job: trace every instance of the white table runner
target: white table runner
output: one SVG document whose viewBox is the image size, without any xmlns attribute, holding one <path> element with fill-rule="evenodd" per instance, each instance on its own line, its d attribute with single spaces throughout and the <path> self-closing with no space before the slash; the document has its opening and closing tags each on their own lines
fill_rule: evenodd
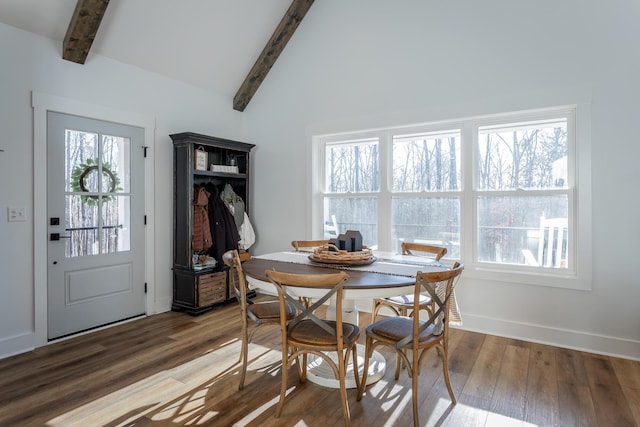
<svg viewBox="0 0 640 427">
<path fill-rule="evenodd" d="M 424 260 L 419 257 L 403 255 L 382 255 L 372 264 L 360 266 L 350 266 L 336 265 L 314 262 L 309 259 L 310 252 L 279 252 L 256 256 L 253 258 L 302 264 L 313 265 L 344 270 L 358 270 L 382 274 L 386 274 L 409 277 L 416 277 L 418 271 L 427 272 L 448 269 L 449 267 L 439 261 L 429 260 Z M 462 326 L 462 320 L 454 290 L 451 296 L 451 301 L 449 317 L 449 324 L 455 326 Z M 440 298 L 444 300 L 446 289 L 443 287 L 439 287 L 436 291 Z"/>
</svg>

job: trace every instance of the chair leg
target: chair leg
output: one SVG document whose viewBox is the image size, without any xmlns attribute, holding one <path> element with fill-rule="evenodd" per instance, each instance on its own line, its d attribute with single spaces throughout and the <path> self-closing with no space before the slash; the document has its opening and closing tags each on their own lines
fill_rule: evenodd
<svg viewBox="0 0 640 427">
<path fill-rule="evenodd" d="M 361 400 L 367 384 L 366 384 L 369 365 L 370 353 L 372 353 L 371 346 L 372 348 L 372 340 L 367 336 L 365 344 L 365 354 L 363 372 L 362 378 L 360 380 L 360 387 L 358 388 L 357 401 Z"/>
<path fill-rule="evenodd" d="M 246 376 L 247 367 L 248 361 L 248 334 L 246 328 L 243 332 L 242 342 L 241 346 L 240 359 L 239 361 L 242 363 L 241 368 L 240 382 L 239 383 L 238 389 L 241 390 L 243 389 Z"/>
<path fill-rule="evenodd" d="M 371 318 L 370 323 L 374 323 L 377 315 L 378 310 L 380 306 L 376 299 L 374 298 L 373 300 L 371 314 Z"/>
<path fill-rule="evenodd" d="M 446 386 L 450 397 L 453 404 L 456 404 L 457 402 L 456 398 L 453 391 L 450 381 L 448 369 L 448 357 L 446 348 L 443 348 L 442 350 L 443 356 L 443 374 L 445 381 Z"/>
<path fill-rule="evenodd" d="M 413 369 L 411 373 L 412 379 L 412 401 L 413 423 L 414 427 L 419 427 L 419 423 L 418 400 L 418 373 L 415 371 L 416 367 L 415 359 Z"/>
<path fill-rule="evenodd" d="M 306 364 L 301 363 L 301 356 L 299 355 L 295 357 L 295 361 L 298 373 L 299 378 L 307 377 L 306 376 Z M 292 353 L 296 351 L 296 349 L 292 349 Z"/>
<path fill-rule="evenodd" d="M 352 363 L 354 375 L 354 377 L 356 384 L 356 389 L 358 390 L 360 389 L 360 385 L 361 379 L 359 373 L 358 359 L 357 352 L 357 348 L 356 344 L 354 344 L 350 351 L 352 356 Z"/>
<path fill-rule="evenodd" d="M 346 387 L 345 380 L 346 382 L 346 360 L 345 356 L 349 357 L 348 356 L 348 350 L 346 355 L 338 351 L 338 366 L 339 380 L 341 399 L 343 411 L 343 414 L 346 426 L 351 426 L 350 417 Z"/>
<path fill-rule="evenodd" d="M 299 370 L 300 376 L 300 382 L 302 383 L 306 382 L 307 378 L 307 373 L 308 359 L 306 351 L 302 356 L 302 364 L 300 371 Z M 299 361 L 299 356 L 298 359 Z"/>
<path fill-rule="evenodd" d="M 281 390 L 279 403 L 276 409 L 275 417 L 277 418 L 280 417 L 284 404 L 286 395 L 286 391 L 288 382 L 288 375 L 289 361 L 290 359 L 288 355 L 288 351 L 283 348 L 283 353 L 281 373 L 282 382 L 281 385 Z"/>
</svg>

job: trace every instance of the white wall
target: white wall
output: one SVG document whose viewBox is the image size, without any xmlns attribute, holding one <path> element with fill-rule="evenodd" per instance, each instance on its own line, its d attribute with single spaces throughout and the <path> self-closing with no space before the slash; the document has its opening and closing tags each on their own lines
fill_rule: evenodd
<svg viewBox="0 0 640 427">
<path fill-rule="evenodd" d="M 316 2 L 246 110 L 248 139 L 258 144 L 253 158 L 254 178 L 252 212 L 258 240 L 252 251 L 257 254 L 284 249 L 294 238 L 311 237 L 308 206 L 311 136 L 318 134 L 433 121 L 575 103 L 588 115 L 579 117 L 588 134 L 581 149 L 592 151 L 593 166 L 579 171 L 584 182 L 592 181 L 592 193 L 587 195 L 592 204 L 592 239 L 593 243 L 592 290 L 584 291 L 465 279 L 457 292 L 467 329 L 640 359 L 640 265 L 636 255 L 640 240 L 639 201 L 635 187 L 640 152 L 636 122 L 640 116 L 640 56 L 636 53 L 640 34 L 640 4 L 634 0 L 592 1 L 579 0 L 516 2 L 508 0 L 470 1 L 404 0 L 398 3 L 385 0 L 325 0 Z"/>
<path fill-rule="evenodd" d="M 151 266 L 154 301 L 150 304 L 152 312 L 170 309 L 171 298 L 172 231 L 172 144 L 168 134 L 189 131 L 242 140 L 243 115 L 231 109 L 231 100 L 100 56 L 90 54 L 84 66 L 61 60 L 61 44 L 0 23 L 0 151 L 0 192 L 0 323 L 0 357 L 30 349 L 34 344 L 34 289 L 38 288 L 34 283 L 34 245 L 44 241 L 41 235 L 34 240 L 34 218 L 42 217 L 41 213 L 33 213 L 34 198 L 46 197 L 44 189 L 34 189 L 34 111 L 31 104 L 32 91 L 122 112 L 127 115 L 152 117 L 156 124 L 151 156 L 156 171 L 147 190 L 153 192 L 152 205 L 147 207 L 155 239 L 155 258 Z M 26 207 L 26 222 L 7 222 L 7 210 L 9 206 Z"/>
</svg>

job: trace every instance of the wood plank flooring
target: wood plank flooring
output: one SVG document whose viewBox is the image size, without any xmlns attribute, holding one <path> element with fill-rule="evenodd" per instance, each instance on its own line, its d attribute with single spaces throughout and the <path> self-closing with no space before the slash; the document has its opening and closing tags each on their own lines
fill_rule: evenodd
<svg viewBox="0 0 640 427">
<path fill-rule="evenodd" d="M 280 389 L 280 337 L 277 328 L 258 334 L 250 346 L 250 362 L 245 388 L 237 391 L 240 324 L 238 305 L 230 304 L 197 317 L 182 313 L 168 312 L 53 344 L 28 353 L 0 360 L 0 426 L 196 426 L 342 426 L 343 420 L 338 391 L 310 383 L 300 384 L 294 366 L 290 376 L 290 393 L 280 419 L 273 416 Z M 442 376 L 441 364 L 434 350 L 425 361 L 420 382 L 420 424 L 427 426 L 640 426 L 640 362 L 603 356 L 454 329 L 451 334 L 449 368 L 458 403 L 451 406 Z M 384 377 L 369 387 L 361 402 L 357 402 L 355 389 L 348 392 L 353 426 L 408 426 L 412 424 L 411 401 L 411 382 L 403 372 L 397 382 L 393 379 L 394 361 L 391 353 L 384 352 L 389 365 Z M 369 314 L 362 313 L 362 327 L 369 321 Z"/>
</svg>

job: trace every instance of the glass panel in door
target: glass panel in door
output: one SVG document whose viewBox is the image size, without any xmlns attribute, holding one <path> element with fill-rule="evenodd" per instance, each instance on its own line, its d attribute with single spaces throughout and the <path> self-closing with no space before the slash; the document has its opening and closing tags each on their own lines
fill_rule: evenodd
<svg viewBox="0 0 640 427">
<path fill-rule="evenodd" d="M 104 254 L 130 250 L 130 219 L 131 215 L 130 196 L 130 139 L 116 136 L 104 135 L 66 128 L 65 135 L 65 193 L 65 227 L 69 237 L 66 241 L 66 257 L 70 258 L 74 257 Z"/>
</svg>

